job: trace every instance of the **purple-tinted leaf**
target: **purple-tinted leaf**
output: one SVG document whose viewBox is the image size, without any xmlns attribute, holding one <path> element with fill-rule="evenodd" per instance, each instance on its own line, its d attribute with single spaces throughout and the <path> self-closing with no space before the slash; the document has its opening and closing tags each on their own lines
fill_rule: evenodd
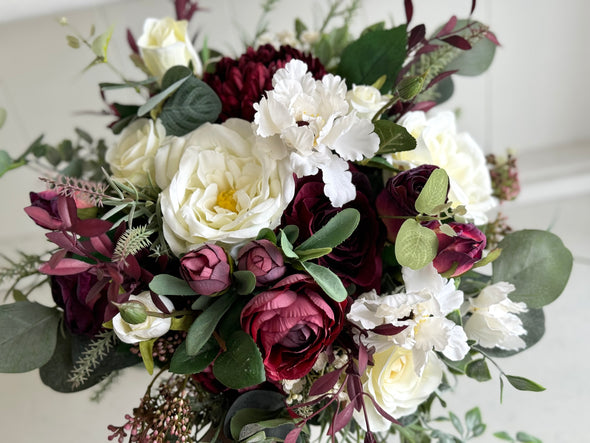
<svg viewBox="0 0 590 443">
<path fill-rule="evenodd" d="M 364 443 L 376 443 L 376 440 L 372 432 L 368 431 L 370 432 L 367 432 L 364 439 Z"/>
<path fill-rule="evenodd" d="M 369 355 L 368 350 L 365 345 L 361 343 L 359 346 L 358 363 L 358 368 L 359 372 L 361 375 L 365 372 L 369 359 Z"/>
<path fill-rule="evenodd" d="M 345 427 L 349 423 L 352 418 L 354 410 L 353 403 L 347 404 L 345 408 L 334 416 L 329 428 L 326 434 L 333 436 Z"/>
<path fill-rule="evenodd" d="M 127 34 L 126 32 L 127 40 L 128 44 L 131 49 L 133 53 L 139 55 L 139 48 L 138 48 L 136 40 L 132 33 L 130 29 L 127 29 Z"/>
<path fill-rule="evenodd" d="M 476 0 L 472 0 L 472 6 L 471 4 L 470 14 L 468 15 L 472 15 L 475 9 L 476 5 Z"/>
<path fill-rule="evenodd" d="M 294 429 L 289 432 L 285 438 L 284 443 L 296 443 L 300 433 L 302 429 L 301 427 L 295 427 Z"/>
<path fill-rule="evenodd" d="M 197 1 L 185 0 L 174 0 L 177 20 L 185 20 L 190 21 L 195 12 L 200 9 Z"/>
<path fill-rule="evenodd" d="M 85 302 L 91 309 L 93 308 L 95 303 L 101 298 L 102 294 L 101 292 L 105 286 L 109 283 L 109 280 L 104 278 L 97 281 L 90 289 L 86 295 Z"/>
<path fill-rule="evenodd" d="M 456 48 L 464 50 L 468 50 L 472 48 L 471 44 L 464 38 L 460 36 L 456 35 L 451 35 L 451 36 L 441 39 L 443 41 L 447 43 Z"/>
<path fill-rule="evenodd" d="M 415 55 L 417 56 L 435 51 L 440 48 L 440 45 L 430 44 L 426 44 L 428 45 L 425 45 L 417 51 Z"/>
<path fill-rule="evenodd" d="M 58 262 L 65 258 L 68 252 L 69 251 L 63 250 L 65 249 L 60 249 L 52 255 L 50 259 L 46 263 L 52 268 L 56 266 Z"/>
<path fill-rule="evenodd" d="M 439 74 L 433 78 L 424 90 L 426 90 L 434 86 L 435 84 L 457 72 L 459 70 L 453 70 L 449 71 L 446 71 Z"/>
<path fill-rule="evenodd" d="M 158 295 L 151 293 L 150 295 L 153 302 L 158 309 L 164 313 L 169 314 L 170 310 L 166 307 L 162 300 Z"/>
<path fill-rule="evenodd" d="M 385 325 L 380 325 L 371 330 L 375 333 L 380 335 L 391 336 L 396 335 L 403 331 L 407 328 L 407 325 L 401 326 L 396 326 L 389 324 L 383 324 Z"/>
<path fill-rule="evenodd" d="M 87 255 L 86 251 L 82 248 L 73 236 L 73 234 L 71 234 L 59 231 L 52 232 L 46 233 L 46 237 L 53 243 L 59 247 L 67 251 L 78 255 L 85 256 Z"/>
<path fill-rule="evenodd" d="M 485 37 L 497 46 L 501 46 L 501 45 L 498 40 L 494 33 L 493 33 L 490 31 L 486 31 L 484 34 Z"/>
<path fill-rule="evenodd" d="M 400 424 L 399 421 L 390 415 L 376 402 L 372 396 L 366 393 L 363 394 L 369 397 L 376 409 L 379 413 L 381 415 L 385 418 L 393 423 L 398 424 Z"/>
<path fill-rule="evenodd" d="M 103 234 L 98 236 L 94 236 L 90 238 L 90 243 L 96 252 L 101 254 L 106 257 L 110 258 L 112 255 L 112 251 L 113 247 L 112 243 L 110 239 L 106 234 Z"/>
<path fill-rule="evenodd" d="M 79 235 L 83 237 L 93 237 L 98 236 L 105 233 L 112 227 L 112 223 L 108 221 L 99 219 L 88 219 L 84 220 L 80 220 L 76 222 L 72 229 L 72 231 Z"/>
<path fill-rule="evenodd" d="M 423 101 L 415 104 L 407 111 L 421 111 L 426 112 L 428 111 L 437 105 L 438 104 L 434 101 Z"/>
<path fill-rule="evenodd" d="M 39 207 L 30 206 L 23 209 L 29 217 L 37 224 L 42 227 L 47 229 L 54 230 L 60 229 L 63 223 L 61 220 L 58 220 L 53 217 L 45 210 Z"/>
<path fill-rule="evenodd" d="M 413 28 L 410 32 L 408 40 L 408 49 L 410 50 L 411 49 L 424 39 L 426 31 L 425 25 L 424 24 L 420 24 Z"/>
<path fill-rule="evenodd" d="M 344 367 L 327 373 L 318 378 L 313 384 L 310 390 L 309 395 L 310 397 L 324 394 L 330 390 L 335 386 L 341 375 Z"/>
<path fill-rule="evenodd" d="M 453 31 L 457 23 L 457 18 L 456 16 L 452 16 L 449 20 L 443 27 L 436 35 L 435 37 L 438 38 L 448 35 Z"/>
<path fill-rule="evenodd" d="M 72 275 L 80 273 L 86 271 L 92 267 L 92 265 L 88 263 L 79 260 L 68 258 L 62 258 L 56 265 L 52 267 L 47 263 L 43 264 L 39 269 L 41 273 L 49 275 Z"/>
<path fill-rule="evenodd" d="M 361 407 L 363 407 L 362 402 L 363 387 L 360 378 L 360 376 L 356 375 L 349 374 L 347 378 L 347 390 L 349 398 L 354 405 L 355 409 L 360 410 Z"/>
<path fill-rule="evenodd" d="M 406 23 L 409 24 L 413 16 L 413 7 L 412 0 L 404 0 L 404 4 L 406 19 Z"/>
<path fill-rule="evenodd" d="M 125 262 L 125 274 L 135 280 L 139 280 L 141 277 L 142 269 L 137 260 L 134 256 L 131 255 L 126 257 Z"/>
<path fill-rule="evenodd" d="M 59 196 L 57 200 L 57 207 L 59 216 L 62 221 L 65 228 L 68 228 L 72 226 L 75 220 L 77 220 L 77 211 L 74 199 L 69 197 Z"/>
</svg>

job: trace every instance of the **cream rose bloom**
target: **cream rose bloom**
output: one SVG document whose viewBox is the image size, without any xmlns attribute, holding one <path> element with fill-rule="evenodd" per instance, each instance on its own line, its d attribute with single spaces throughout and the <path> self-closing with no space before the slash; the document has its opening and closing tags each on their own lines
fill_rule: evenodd
<svg viewBox="0 0 590 443">
<path fill-rule="evenodd" d="M 141 118 L 129 125 L 121 134 L 119 142 L 108 149 L 106 153 L 106 160 L 109 164 L 114 178 L 121 180 L 127 180 L 137 186 L 142 187 L 153 185 L 155 181 L 154 159 L 161 142 L 165 136 L 165 129 L 159 120 L 154 123 L 152 119 Z"/>
<path fill-rule="evenodd" d="M 363 390 L 372 396 L 379 406 L 394 418 L 402 417 L 413 413 L 417 408 L 441 383 L 443 371 L 442 364 L 433 351 L 429 351 L 424 369 L 421 375 L 417 375 L 414 366 L 412 352 L 400 347 L 394 346 L 386 350 L 373 354 L 374 366 L 369 366 L 363 378 Z M 377 410 L 370 399 L 365 398 L 364 402 L 371 430 L 377 432 L 387 431 L 391 427 L 391 422 L 381 415 Z M 353 412 L 354 420 L 366 431 L 366 425 L 363 410 Z"/>
<path fill-rule="evenodd" d="M 348 91 L 346 95 L 346 99 L 359 117 L 371 120 L 377 112 L 388 102 L 391 96 L 387 95 L 382 95 L 378 89 L 372 86 L 364 85 L 353 85 L 353 89 Z"/>
<path fill-rule="evenodd" d="M 466 207 L 467 213 L 462 221 L 466 220 L 478 225 L 484 225 L 488 219 L 486 213 L 498 203 L 492 196 L 492 189 L 490 176 L 483 151 L 469 134 L 457 132 L 454 112 L 446 111 L 428 116 L 422 111 L 408 113 L 402 117 L 398 123 L 406 128 L 417 140 L 417 147 L 413 150 L 393 154 L 390 158 L 395 165 L 407 168 L 411 168 L 424 164 L 432 164 L 444 169 L 448 173 L 450 184 L 449 199 L 455 207 L 462 204 Z"/>
<path fill-rule="evenodd" d="M 164 235 L 172 251 L 178 255 L 207 242 L 219 244 L 230 250 L 256 237 L 261 228 L 275 228 L 294 193 L 294 180 L 291 172 L 284 162 L 278 162 L 268 155 L 264 143 L 259 143 L 250 123 L 239 119 L 230 119 L 222 124 L 205 124 L 182 138 L 184 142 L 183 153 L 179 158 L 177 171 L 161 194 L 161 205 Z M 180 146 L 178 139 L 174 144 L 172 164 Z M 167 164 L 166 169 L 171 170 L 174 166 Z"/>
<path fill-rule="evenodd" d="M 191 61 L 192 62 L 195 74 L 201 77 L 203 69 L 202 63 L 192 44 L 188 35 L 188 22 L 184 20 L 180 21 L 176 21 L 169 17 L 161 19 L 147 18 L 144 23 L 143 33 L 140 37 L 137 42 L 143 60 L 150 73 L 160 80 L 164 75 L 169 68 L 178 65 L 188 66 Z"/>
<path fill-rule="evenodd" d="M 131 324 L 126 322 L 119 313 L 112 319 L 113 329 L 118 338 L 124 343 L 133 344 L 159 337 L 167 333 L 171 326 L 172 318 L 161 318 L 148 315 L 144 322 L 137 324 Z M 162 312 L 153 302 L 149 291 L 145 291 L 137 295 L 131 295 L 128 301 L 136 301 L 142 303 L 148 311 L 161 313 Z M 169 311 L 174 311 L 174 304 L 165 296 L 158 296 Z"/>
</svg>

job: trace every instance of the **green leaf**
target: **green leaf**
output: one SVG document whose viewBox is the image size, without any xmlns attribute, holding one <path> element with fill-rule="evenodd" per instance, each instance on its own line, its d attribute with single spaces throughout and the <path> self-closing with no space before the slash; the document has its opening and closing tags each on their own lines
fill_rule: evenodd
<svg viewBox="0 0 590 443">
<path fill-rule="evenodd" d="M 213 368 L 213 373 L 216 379 L 226 386 L 233 389 L 242 389 L 262 383 L 266 380 L 264 366 L 261 354 L 256 344 L 250 336 L 245 332 L 240 330 L 235 332 L 226 343 L 227 347 L 227 351 L 221 354 L 215 361 Z"/>
<path fill-rule="evenodd" d="M 360 220 L 360 215 L 359 211 L 353 208 L 346 208 L 338 213 L 333 217 L 320 229 L 305 241 L 297 247 L 295 251 L 325 248 L 335 248 L 348 238 L 355 230 Z"/>
<path fill-rule="evenodd" d="M 37 303 L 23 302 L 17 302 L 0 306 L 0 372 L 9 373 L 23 373 L 41 367 L 51 359 L 56 346 L 57 328 L 61 314 L 54 308 L 50 308 Z"/>
<path fill-rule="evenodd" d="M 498 246 L 504 251 L 492 264 L 493 270 L 492 280 L 494 283 L 502 281 L 512 283 L 516 288 L 508 297 L 515 302 L 525 302 L 529 308 L 539 308 L 552 302 L 561 294 L 567 283 L 572 268 L 573 258 L 571 253 L 556 235 L 546 231 L 532 230 L 524 230 L 511 233 L 502 240 Z"/>
<path fill-rule="evenodd" d="M 519 431 L 521 432 L 517 432 L 516 437 L 516 438 L 518 442 L 527 443 L 541 443 L 543 442 L 539 439 L 525 432 Z"/>
<path fill-rule="evenodd" d="M 80 46 L 80 40 L 76 37 L 72 35 L 67 35 L 66 38 L 68 44 L 71 48 L 78 49 Z"/>
<path fill-rule="evenodd" d="M 392 164 L 382 157 L 378 156 L 376 156 L 366 161 L 365 160 L 362 164 L 368 167 L 382 169 L 388 171 L 398 172 L 398 169 L 393 166 Z"/>
<path fill-rule="evenodd" d="M 165 103 L 159 116 L 160 119 L 166 129 L 166 135 L 182 136 L 196 129 L 205 122 L 214 122 L 221 111 L 221 101 L 213 89 L 204 82 L 194 76 L 190 76 L 184 81 L 180 87 Z"/>
<path fill-rule="evenodd" d="M 447 198 L 449 183 L 448 175 L 444 169 L 438 168 L 433 171 L 424 186 L 415 202 L 415 207 L 418 212 L 423 214 L 434 215 L 439 213 L 434 211 L 434 209 L 439 206 L 444 204 Z"/>
<path fill-rule="evenodd" d="M 339 277 L 329 269 L 311 262 L 301 262 L 302 266 L 314 280 L 324 291 L 328 296 L 338 302 L 344 301 L 347 297 L 347 292 Z"/>
<path fill-rule="evenodd" d="M 292 244 L 284 230 L 280 230 L 280 245 L 283 252 L 286 257 L 293 259 L 299 259 L 298 255 L 294 252 Z"/>
<path fill-rule="evenodd" d="M 487 381 L 491 379 L 491 375 L 486 362 L 485 359 L 477 359 L 467 364 L 466 369 L 466 374 L 467 376 L 476 380 L 480 382 Z"/>
<path fill-rule="evenodd" d="M 149 98 L 147 102 L 140 107 L 137 111 L 137 116 L 142 116 L 146 114 L 156 107 L 165 100 L 172 94 L 180 88 L 190 77 L 189 75 L 178 80 L 159 93 Z"/>
<path fill-rule="evenodd" d="M 255 275 L 251 271 L 245 270 L 238 270 L 234 271 L 232 275 L 234 279 L 236 287 L 236 292 L 240 295 L 245 295 L 250 294 L 254 291 L 256 284 L 256 279 Z"/>
<path fill-rule="evenodd" d="M 230 421 L 231 434 L 235 441 L 241 441 L 251 437 L 265 429 L 262 427 L 243 429 L 250 424 L 257 424 L 258 422 L 269 421 L 277 416 L 277 412 L 269 410 L 254 408 L 244 408 L 237 411 Z M 279 419 L 284 422 L 286 419 Z"/>
<path fill-rule="evenodd" d="M 173 296 L 195 296 L 197 294 L 189 285 L 185 280 L 166 274 L 157 274 L 149 284 L 149 288 L 158 295 Z"/>
<path fill-rule="evenodd" d="M 297 251 L 298 258 L 302 261 L 306 261 L 316 259 L 331 253 L 333 248 L 318 248 L 316 249 L 312 249 Z"/>
<path fill-rule="evenodd" d="M 374 124 L 374 132 L 378 135 L 380 140 L 379 149 L 377 153 L 380 155 L 415 149 L 416 145 L 416 139 L 402 126 L 388 120 L 377 120 Z"/>
<path fill-rule="evenodd" d="M 218 323 L 222 317 L 236 299 L 236 293 L 227 293 L 222 295 L 195 319 L 187 334 L 186 341 L 187 353 L 191 356 L 195 356 L 210 338 Z"/>
<path fill-rule="evenodd" d="M 93 139 L 91 135 L 87 132 L 79 128 L 75 128 L 75 131 L 78 136 L 87 143 L 90 144 L 93 142 Z"/>
<path fill-rule="evenodd" d="M 388 77 L 380 91 L 384 92 L 390 91 L 406 57 L 406 49 L 407 39 L 406 26 L 402 25 L 389 30 L 376 30 L 365 34 L 350 44 L 343 50 L 337 72 L 345 79 L 349 88 L 354 84 L 361 85 L 371 85 L 384 74 Z"/>
<path fill-rule="evenodd" d="M 510 384 L 515 388 L 519 390 L 526 391 L 540 392 L 545 390 L 545 388 L 535 382 L 532 381 L 523 377 L 518 376 L 506 375 L 506 377 Z"/>
<path fill-rule="evenodd" d="M 409 267 L 415 270 L 419 269 L 432 262 L 436 255 L 438 247 L 438 240 L 434 231 L 422 226 L 415 219 L 408 219 L 402 225 L 398 233 L 395 244 L 395 253 L 397 261 L 400 265 Z"/>
<path fill-rule="evenodd" d="M 482 423 L 481 414 L 481 413 L 478 407 L 475 407 L 466 412 L 465 417 L 465 424 L 468 430 L 473 431 L 476 427 Z"/>
<path fill-rule="evenodd" d="M 107 52 L 109 43 L 111 39 L 114 28 L 112 25 L 107 31 L 101 34 L 94 39 L 91 45 L 92 50 L 97 57 L 102 58 L 103 61 L 107 62 Z"/>
<path fill-rule="evenodd" d="M 485 72 L 490 66 L 494 58 L 496 49 L 496 45 L 487 38 L 483 37 L 472 44 L 472 49 L 465 51 L 460 51 L 457 56 L 445 67 L 445 71 L 458 70 L 457 75 L 468 76 L 478 76 Z M 456 22 L 455 30 L 464 27 L 467 23 L 466 19 L 461 19 Z M 467 36 L 465 33 L 463 36 Z"/>
<path fill-rule="evenodd" d="M 4 150 L 0 150 L 0 177 L 10 170 L 13 163 L 13 162 L 9 154 Z"/>
<path fill-rule="evenodd" d="M 277 239 L 275 234 L 271 229 L 267 228 L 262 228 L 259 232 L 256 239 L 257 240 L 265 239 L 270 241 L 274 244 L 276 245 L 277 243 Z"/>
<path fill-rule="evenodd" d="M 463 427 L 460 420 L 453 412 L 449 412 L 449 416 L 454 428 L 462 435 L 464 432 Z"/>
<path fill-rule="evenodd" d="M 7 116 L 7 112 L 5 108 L 0 107 L 0 128 L 2 128 L 6 120 Z"/>
<path fill-rule="evenodd" d="M 153 352 L 153 346 L 156 338 L 148 340 L 139 342 L 139 348 L 144 365 L 149 374 L 152 375 L 154 367 Z"/>
<path fill-rule="evenodd" d="M 514 440 L 507 432 L 503 431 L 499 432 L 497 432 L 492 435 L 500 439 L 512 442 L 514 442 Z"/>
<path fill-rule="evenodd" d="M 195 374 L 200 372 L 207 368 L 217 355 L 220 349 L 218 343 L 214 338 L 210 338 L 196 355 L 192 356 L 188 355 L 186 348 L 186 342 L 182 342 L 175 351 L 172 357 L 170 365 L 170 372 L 177 374 Z"/>
<path fill-rule="evenodd" d="M 482 423 L 479 424 L 475 425 L 473 429 L 472 428 L 473 436 L 475 437 L 482 436 L 486 429 L 486 425 Z"/>
</svg>

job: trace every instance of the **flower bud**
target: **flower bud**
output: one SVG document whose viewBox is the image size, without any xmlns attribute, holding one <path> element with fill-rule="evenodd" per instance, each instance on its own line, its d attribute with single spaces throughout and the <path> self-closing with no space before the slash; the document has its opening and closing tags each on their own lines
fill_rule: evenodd
<svg viewBox="0 0 590 443">
<path fill-rule="evenodd" d="M 219 295 L 229 287 L 231 283 L 231 268 L 228 257 L 224 249 L 218 245 L 210 244 L 205 244 L 199 248 L 189 252 L 182 257 L 180 264 L 180 272 L 182 277 L 194 291 L 201 295 L 212 296 Z"/>
<path fill-rule="evenodd" d="M 409 76 L 404 78 L 403 78 L 397 86 L 396 90 L 402 100 L 407 101 L 411 100 L 421 92 L 424 85 L 425 80 L 424 76 Z"/>
<path fill-rule="evenodd" d="M 134 325 L 143 323 L 147 318 L 147 310 L 144 304 L 139 301 L 132 300 L 122 304 L 115 303 L 124 321 L 130 324 Z"/>
<path fill-rule="evenodd" d="M 273 243 L 268 240 L 262 239 L 263 240 L 252 241 L 241 248 L 238 254 L 238 269 L 251 271 L 256 276 L 256 286 L 260 286 L 274 282 L 283 276 L 285 272 L 284 260 L 281 252 Z"/>
</svg>

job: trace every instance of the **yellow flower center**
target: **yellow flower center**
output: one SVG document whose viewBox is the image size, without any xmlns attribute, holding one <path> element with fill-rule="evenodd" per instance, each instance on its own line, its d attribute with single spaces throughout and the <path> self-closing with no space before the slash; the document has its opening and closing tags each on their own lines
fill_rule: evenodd
<svg viewBox="0 0 590 443">
<path fill-rule="evenodd" d="M 228 189 L 230 190 L 223 191 L 218 194 L 217 201 L 217 205 L 232 212 L 236 212 L 236 200 L 234 196 L 236 190 L 232 189 Z"/>
</svg>

